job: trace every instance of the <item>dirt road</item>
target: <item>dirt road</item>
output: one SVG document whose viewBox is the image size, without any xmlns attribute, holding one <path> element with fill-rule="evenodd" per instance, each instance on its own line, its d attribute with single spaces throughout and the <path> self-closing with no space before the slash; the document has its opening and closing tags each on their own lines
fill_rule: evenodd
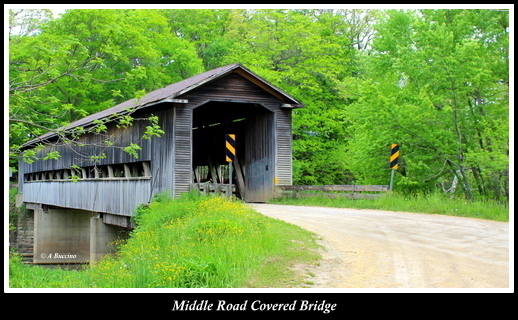
<svg viewBox="0 0 518 320">
<path fill-rule="evenodd" d="M 320 244 L 324 247 L 322 261 L 318 267 L 306 267 L 306 272 L 315 275 L 309 279 L 313 284 L 307 287 L 314 288 L 509 288 L 509 223 L 496 222 L 447 216 L 384 211 L 260 204 L 252 204 L 255 209 L 265 215 L 297 225 L 314 232 L 322 237 Z"/>
</svg>

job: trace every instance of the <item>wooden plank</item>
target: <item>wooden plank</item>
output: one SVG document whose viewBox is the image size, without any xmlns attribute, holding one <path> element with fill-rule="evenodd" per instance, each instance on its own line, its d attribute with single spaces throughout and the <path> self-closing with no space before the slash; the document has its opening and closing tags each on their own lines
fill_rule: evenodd
<svg viewBox="0 0 518 320">
<path fill-rule="evenodd" d="M 241 198 L 244 199 L 246 190 L 244 176 L 243 171 L 241 167 L 239 159 L 236 156 L 235 163 L 237 182 Z"/>
<path fill-rule="evenodd" d="M 163 102 L 177 103 L 186 104 L 190 102 L 186 99 L 180 99 L 168 98 L 166 99 L 165 99 L 161 101 L 160 102 L 160 103 Z"/>
<path fill-rule="evenodd" d="M 291 113 L 291 109 L 276 111 L 275 117 L 276 127 L 275 137 L 276 143 L 276 173 L 275 175 L 278 179 L 278 185 L 292 185 L 292 136 Z"/>
<path fill-rule="evenodd" d="M 222 185 L 218 183 L 217 182 L 214 186 L 214 193 L 219 195 L 220 194 L 222 193 Z"/>
<path fill-rule="evenodd" d="M 173 160 L 174 164 L 173 172 L 174 176 L 174 193 L 175 197 L 179 197 L 183 193 L 189 191 L 189 185 L 192 180 L 191 172 L 192 162 L 192 148 L 191 144 L 192 138 L 192 109 L 181 107 L 174 107 L 175 113 L 173 132 L 174 132 L 174 154 L 172 159 L 166 159 L 169 161 Z"/>
<path fill-rule="evenodd" d="M 211 159 L 210 153 L 207 157 L 208 161 L 209 170 L 212 178 L 212 180 L 214 183 L 218 183 L 218 177 L 216 171 L 216 170 Z"/>
<path fill-rule="evenodd" d="M 252 119 L 247 119 L 247 123 L 245 135 L 245 160 L 246 170 L 245 174 L 246 182 L 246 197 L 243 199 L 247 202 L 266 202 L 274 196 L 275 161 L 274 124 L 274 114 L 270 112 L 256 114 Z"/>
<path fill-rule="evenodd" d="M 150 163 L 146 161 L 142 162 L 144 172 L 144 176 L 147 177 L 151 177 Z"/>
<path fill-rule="evenodd" d="M 388 185 L 324 185 L 320 186 L 308 185 L 298 185 L 290 186 L 284 185 L 280 185 L 275 187 L 285 191 L 313 191 L 334 192 L 332 191 L 343 192 L 349 191 L 358 192 L 362 191 L 377 192 L 381 192 L 388 191 Z"/>
<path fill-rule="evenodd" d="M 103 217 L 103 223 L 108 224 L 115 225 L 127 228 L 135 228 L 135 223 L 128 216 L 124 216 L 109 214 L 104 214 Z"/>
<path fill-rule="evenodd" d="M 189 185 L 190 189 L 199 190 L 201 193 L 206 194 L 213 193 L 217 194 L 228 193 L 230 188 L 234 193 L 236 191 L 235 187 L 237 186 L 235 184 L 229 185 L 230 184 L 210 183 L 190 183 Z"/>
<path fill-rule="evenodd" d="M 339 198 L 362 199 L 373 199 L 377 197 L 383 196 L 383 194 L 371 194 L 351 193 L 281 193 L 280 196 L 283 197 L 295 199 L 316 197 Z M 279 195 L 276 196 L 279 197 Z"/>
</svg>

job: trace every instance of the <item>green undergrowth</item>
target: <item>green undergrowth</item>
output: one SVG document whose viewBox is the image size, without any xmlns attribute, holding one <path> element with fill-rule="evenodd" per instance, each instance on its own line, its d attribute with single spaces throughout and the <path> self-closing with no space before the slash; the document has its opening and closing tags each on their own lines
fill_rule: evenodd
<svg viewBox="0 0 518 320">
<path fill-rule="evenodd" d="M 317 263 L 319 258 L 315 235 L 296 226 L 261 215 L 242 202 L 220 197 L 188 194 L 180 199 L 160 198 L 149 205 L 138 209 L 136 216 L 137 227 L 129 239 L 112 244 L 118 247 L 117 253 L 91 265 L 80 271 L 53 269 L 22 265 L 14 255 L 10 262 L 10 287 L 89 288 L 225 288 L 248 287 L 287 287 L 298 286 L 302 280 L 301 276 L 292 271 L 291 266 L 302 263 L 306 264 Z"/>
<path fill-rule="evenodd" d="M 284 198 L 272 200 L 271 203 L 278 204 L 320 206 L 344 208 L 371 209 L 420 213 L 439 214 L 499 221 L 509 222 L 509 205 L 490 200 L 468 201 L 464 199 L 454 198 L 438 193 L 430 194 L 408 195 L 392 192 L 376 198 L 372 199 L 331 198 L 324 196 L 317 196 L 313 197 L 296 199 Z"/>
</svg>

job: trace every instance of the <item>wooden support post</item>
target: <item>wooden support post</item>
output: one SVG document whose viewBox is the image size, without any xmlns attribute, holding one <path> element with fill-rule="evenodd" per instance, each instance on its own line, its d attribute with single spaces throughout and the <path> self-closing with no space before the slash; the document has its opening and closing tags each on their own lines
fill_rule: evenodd
<svg viewBox="0 0 518 320">
<path fill-rule="evenodd" d="M 217 164 L 216 168 L 219 179 L 219 183 L 222 184 L 224 183 L 224 178 L 222 172 L 222 166 L 218 165 Z"/>
<path fill-rule="evenodd" d="M 151 177 L 151 173 L 150 166 L 149 162 L 145 161 L 143 162 L 142 163 L 144 172 L 144 176 L 147 177 Z"/>
<path fill-rule="evenodd" d="M 99 178 L 100 176 L 99 172 L 100 173 L 99 167 L 98 169 L 96 166 L 93 168 L 94 172 L 94 178 Z"/>
<path fill-rule="evenodd" d="M 199 174 L 199 170 L 197 165 L 193 170 L 195 181 L 199 183 L 200 181 Z"/>
<path fill-rule="evenodd" d="M 131 178 L 131 171 L 129 165 L 125 164 L 124 165 L 124 177 L 127 178 Z"/>
<path fill-rule="evenodd" d="M 236 171 L 237 183 L 240 195 L 243 200 L 245 197 L 245 184 L 243 171 L 241 167 L 240 163 L 237 157 L 236 157 L 235 161 Z"/>
<path fill-rule="evenodd" d="M 211 175 L 212 181 L 214 183 L 218 183 L 218 177 L 215 169 L 212 162 L 210 155 L 208 155 L 208 161 L 209 171 Z"/>
<path fill-rule="evenodd" d="M 107 170 L 108 178 L 114 178 L 113 167 L 114 166 L 108 165 L 107 166 Z"/>
<path fill-rule="evenodd" d="M 229 180 L 228 193 L 228 197 L 232 197 L 232 172 L 233 167 L 232 162 L 229 162 Z"/>
</svg>

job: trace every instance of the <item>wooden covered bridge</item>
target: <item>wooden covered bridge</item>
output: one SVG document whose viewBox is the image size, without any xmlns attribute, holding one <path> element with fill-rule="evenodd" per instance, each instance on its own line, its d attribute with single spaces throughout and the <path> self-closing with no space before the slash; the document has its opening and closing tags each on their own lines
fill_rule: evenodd
<svg viewBox="0 0 518 320">
<path fill-rule="evenodd" d="M 194 187 L 209 191 L 230 191 L 247 202 L 265 202 L 274 196 L 274 185 L 292 185 L 292 135 L 291 118 L 293 109 L 302 107 L 301 103 L 240 64 L 232 64 L 211 70 L 149 93 L 141 99 L 130 100 L 72 123 L 65 129 L 88 128 L 104 120 L 108 131 L 101 133 L 86 133 L 79 138 L 82 146 L 68 144 L 55 132 L 50 132 L 26 143 L 23 148 L 28 149 L 43 145 L 37 154 L 41 158 L 50 152 L 59 151 L 60 157 L 54 160 L 39 160 L 32 163 L 19 162 L 19 201 L 25 203 L 27 208 L 34 211 L 35 230 L 34 237 L 34 263 L 83 262 L 97 259 L 108 251 L 107 244 L 132 227 L 131 216 L 138 205 L 150 202 L 155 195 L 164 192 L 178 196 Z M 130 126 L 119 126 L 115 115 L 130 114 L 135 118 L 145 119 L 151 115 L 158 117 L 158 124 L 165 133 L 149 140 L 142 139 L 149 121 L 136 121 Z M 228 163 L 225 158 L 225 136 L 234 133 L 236 142 L 236 156 L 232 179 L 235 184 L 228 188 Z M 138 159 L 122 150 L 131 143 L 139 143 Z M 90 155 L 106 155 L 92 159 Z M 102 145 L 109 138 L 110 146 Z"/>
</svg>

